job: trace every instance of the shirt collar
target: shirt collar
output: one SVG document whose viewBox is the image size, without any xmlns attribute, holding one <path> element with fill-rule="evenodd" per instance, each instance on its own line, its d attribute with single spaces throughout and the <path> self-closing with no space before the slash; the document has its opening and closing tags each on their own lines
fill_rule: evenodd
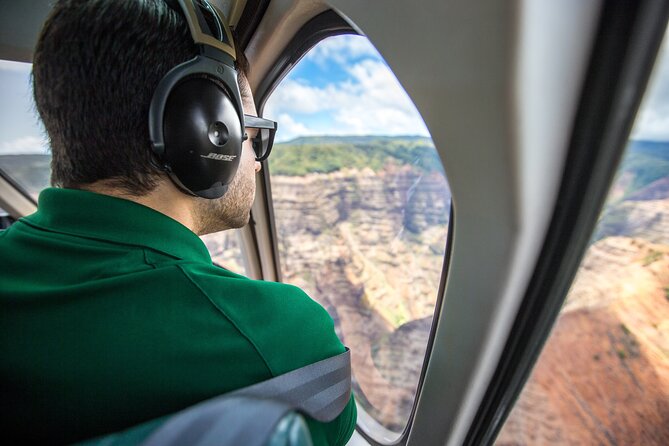
<svg viewBox="0 0 669 446">
<path fill-rule="evenodd" d="M 81 190 L 53 188 L 47 188 L 40 193 L 38 204 L 38 211 L 24 219 L 27 223 L 46 230 L 123 244 L 147 247 L 179 259 L 211 263 L 210 255 L 201 239 L 185 226 L 170 217 L 143 205 L 123 199 Z"/>
</svg>

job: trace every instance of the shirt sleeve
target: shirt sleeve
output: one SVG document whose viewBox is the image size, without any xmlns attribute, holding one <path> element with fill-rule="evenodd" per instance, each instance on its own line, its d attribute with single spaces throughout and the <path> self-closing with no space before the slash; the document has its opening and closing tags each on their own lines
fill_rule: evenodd
<svg viewBox="0 0 669 446">
<path fill-rule="evenodd" d="M 333 446 L 342 446 L 346 444 L 351 437 L 356 427 L 357 414 L 356 403 L 352 394 L 349 402 L 340 415 L 334 420 L 328 423 L 324 423 L 308 418 L 307 423 L 311 433 L 314 446 L 326 445 Z"/>
</svg>

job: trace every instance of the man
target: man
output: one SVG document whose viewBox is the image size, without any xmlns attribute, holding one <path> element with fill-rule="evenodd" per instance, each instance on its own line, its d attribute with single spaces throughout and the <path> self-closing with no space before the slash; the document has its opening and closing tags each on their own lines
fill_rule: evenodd
<svg viewBox="0 0 669 446">
<path fill-rule="evenodd" d="M 160 168 L 151 150 L 147 114 L 156 85 L 171 68 L 197 55 L 184 19 L 161 0 L 58 0 L 43 29 L 35 51 L 33 75 L 36 104 L 50 139 L 52 152 L 52 183 L 60 188 L 46 189 L 40 196 L 38 210 L 0 234 L 0 321 L 2 424 L 3 438 L 22 443 L 64 443 L 82 440 L 123 429 L 177 411 L 198 402 L 335 355 L 344 350 L 324 309 L 295 287 L 277 283 L 254 281 L 214 266 L 199 235 L 246 225 L 255 190 L 255 174 L 261 169 L 250 143 L 255 129 L 247 129 L 250 139 L 244 142 L 238 170 L 222 198 L 206 199 L 188 194 Z M 307 419 L 315 444 L 345 444 L 355 427 L 355 406 L 352 398 L 340 416 L 329 424 Z M 257 115 L 246 78 L 246 64 L 238 50 L 238 76 L 245 114 Z"/>
</svg>

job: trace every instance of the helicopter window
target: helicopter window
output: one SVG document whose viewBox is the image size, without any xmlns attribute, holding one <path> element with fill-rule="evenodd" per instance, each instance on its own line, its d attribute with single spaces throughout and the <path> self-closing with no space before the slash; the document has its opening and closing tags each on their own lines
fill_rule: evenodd
<svg viewBox="0 0 669 446">
<path fill-rule="evenodd" d="M 248 275 L 248 271 L 241 237 L 240 230 L 234 229 L 201 236 L 211 256 L 214 263 L 236 273 Z"/>
<path fill-rule="evenodd" d="M 279 122 L 275 145 L 268 160 L 282 281 L 300 286 L 330 312 L 341 340 L 352 349 L 353 388 L 359 407 L 358 426 L 381 442 L 399 439 L 410 417 L 429 340 L 446 247 L 451 198 L 442 163 L 421 117 L 385 62 L 365 37 L 348 35 L 327 38 L 311 49 L 274 91 L 265 105 L 264 115 Z"/>
<path fill-rule="evenodd" d="M 50 158 L 41 125 L 34 110 L 30 75 L 31 71 L 31 64 L 0 60 L 0 84 L 2 91 L 3 104 L 0 108 L 0 170 L 28 195 L 36 200 L 39 192 L 49 184 L 50 168 Z"/>
<path fill-rule="evenodd" d="M 669 436 L 666 421 L 669 381 L 669 40 L 666 35 L 646 96 L 638 114 L 634 129 L 590 243 L 555 326 L 532 373 L 496 441 L 497 445 L 535 444 L 668 444 Z"/>
</svg>

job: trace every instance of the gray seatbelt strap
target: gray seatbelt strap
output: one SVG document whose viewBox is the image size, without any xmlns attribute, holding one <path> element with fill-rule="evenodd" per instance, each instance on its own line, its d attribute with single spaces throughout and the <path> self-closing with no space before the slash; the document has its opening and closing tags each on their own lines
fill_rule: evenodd
<svg viewBox="0 0 669 446">
<path fill-rule="evenodd" d="M 248 387 L 243 388 L 203 402 L 171 417 L 150 435 L 143 445 L 148 446 L 180 445 L 184 444 L 204 446 L 213 445 L 239 444 L 260 446 L 266 443 L 274 428 L 282 417 L 292 410 L 297 410 L 323 422 L 331 421 L 339 415 L 348 403 L 351 393 L 351 378 L 350 353 L 347 348 L 344 353 L 306 366 Z"/>
<path fill-rule="evenodd" d="M 344 353 L 303 367 L 268 380 L 231 392 L 227 396 L 266 398 L 284 402 L 292 408 L 300 411 L 319 421 L 326 422 L 331 421 L 339 415 L 350 399 L 351 389 L 351 377 L 350 352 L 347 348 Z"/>
</svg>

